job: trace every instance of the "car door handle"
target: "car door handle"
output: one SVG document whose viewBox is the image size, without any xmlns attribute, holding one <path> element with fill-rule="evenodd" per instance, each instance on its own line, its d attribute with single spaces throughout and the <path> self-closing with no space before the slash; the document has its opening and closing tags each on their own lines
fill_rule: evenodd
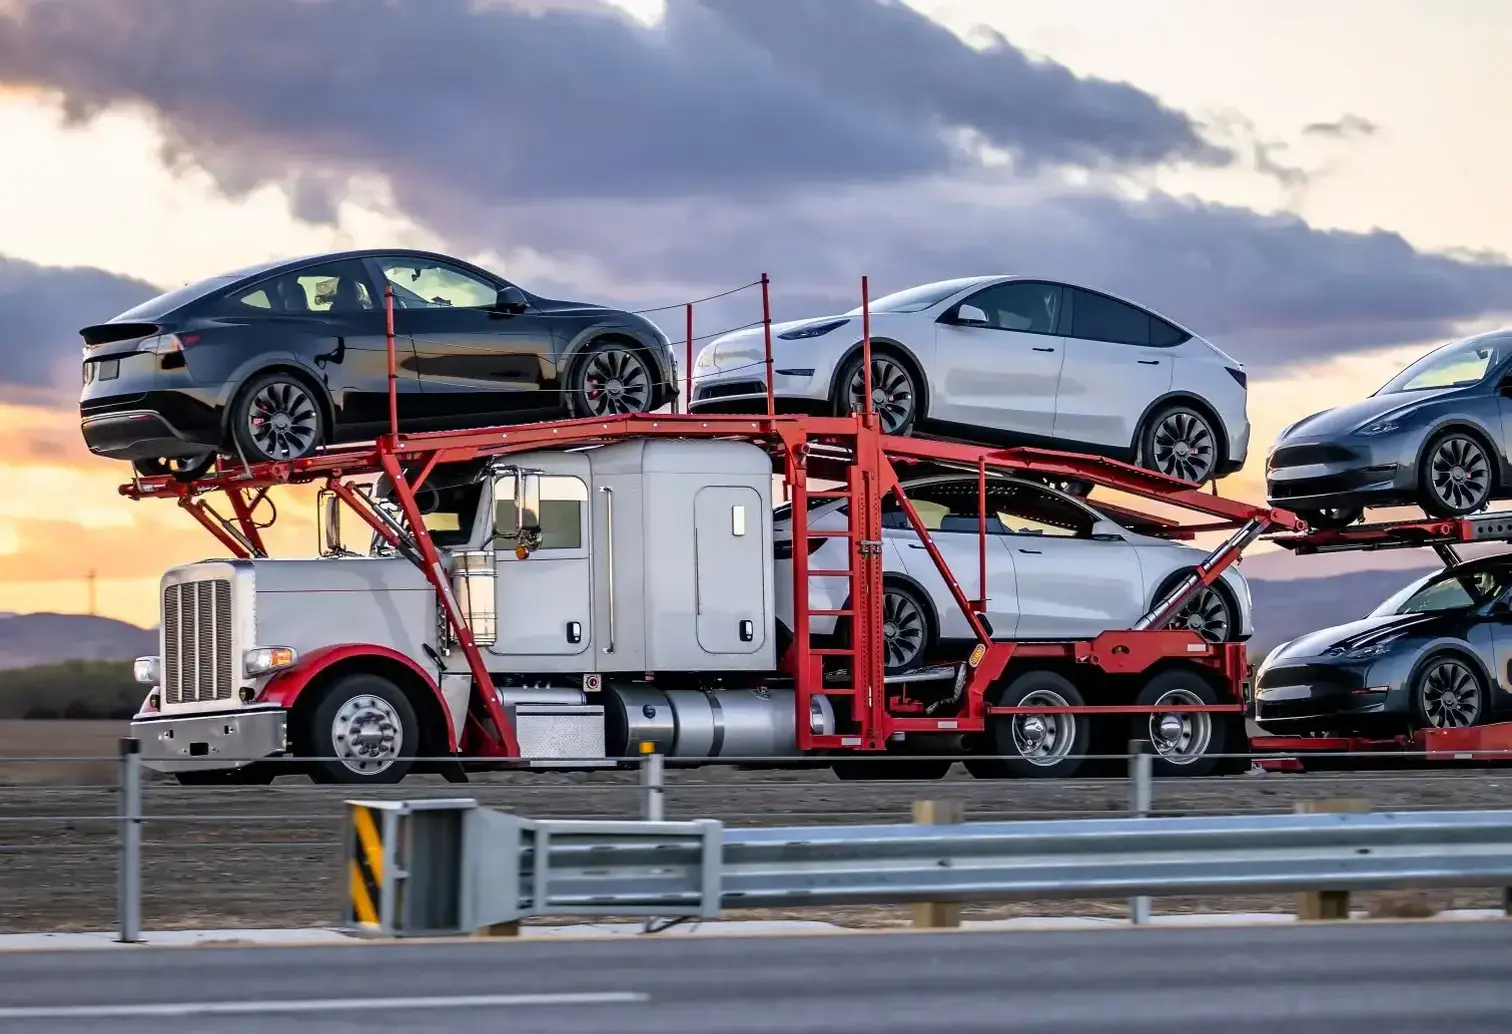
<svg viewBox="0 0 1512 1034">
<path fill-rule="evenodd" d="M 1039 352 L 1052 352 L 1056 350 L 1052 347 L 1049 347 L 1033 346 L 1033 350 Z"/>
<path fill-rule="evenodd" d="M 1139 364 L 1144 365 L 1159 365 L 1160 360 L 1138 360 Z"/>
<path fill-rule="evenodd" d="M 1023 554 L 1034 555 L 1042 555 L 1042 551 L 1019 547 L 1018 552 Z"/>
<path fill-rule="evenodd" d="M 909 548 L 913 549 L 922 550 L 926 550 L 926 547 L 921 543 L 909 543 Z"/>
</svg>

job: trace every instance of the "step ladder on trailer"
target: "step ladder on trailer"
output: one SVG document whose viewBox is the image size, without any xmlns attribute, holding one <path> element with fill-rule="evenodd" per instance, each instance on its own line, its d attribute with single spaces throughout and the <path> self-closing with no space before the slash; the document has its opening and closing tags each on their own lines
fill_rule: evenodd
<svg viewBox="0 0 1512 1034">
<path fill-rule="evenodd" d="M 1307 755 L 1361 754 L 1384 763 L 1400 755 L 1421 756 L 1424 761 L 1445 762 L 1512 763 L 1512 721 L 1463 728 L 1418 730 L 1412 734 L 1382 739 L 1354 736 L 1260 736 L 1250 738 L 1253 751 L 1279 755 L 1261 762 L 1262 767 L 1284 770 L 1305 769 Z M 1343 528 L 1271 535 L 1268 540 L 1299 555 L 1431 547 L 1447 567 L 1463 561 L 1458 547 L 1484 543 L 1512 543 L 1512 511 L 1496 511 L 1455 518 L 1438 518 L 1357 524 Z"/>
</svg>

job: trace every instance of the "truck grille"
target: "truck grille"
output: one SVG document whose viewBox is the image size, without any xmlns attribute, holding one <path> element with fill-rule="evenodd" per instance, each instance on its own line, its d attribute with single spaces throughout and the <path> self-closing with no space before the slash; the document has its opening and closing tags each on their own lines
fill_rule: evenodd
<svg viewBox="0 0 1512 1034">
<path fill-rule="evenodd" d="M 163 602 L 164 666 L 163 675 L 165 704 L 197 703 L 231 699 L 232 692 L 232 640 L 231 585 L 229 579 L 211 579 L 172 584 L 164 589 Z"/>
</svg>

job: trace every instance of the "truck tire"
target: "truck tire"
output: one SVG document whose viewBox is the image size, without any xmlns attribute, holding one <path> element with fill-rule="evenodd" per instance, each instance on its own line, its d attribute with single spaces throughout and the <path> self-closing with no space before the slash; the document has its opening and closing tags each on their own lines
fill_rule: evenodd
<svg viewBox="0 0 1512 1034">
<path fill-rule="evenodd" d="M 318 783 L 384 784 L 400 782 L 413 766 L 420 738 L 419 724 L 413 707 L 401 689 L 387 679 L 373 674 L 362 673 L 345 676 L 326 688 L 320 700 L 310 712 L 304 734 L 310 757 L 310 776 Z"/>
<path fill-rule="evenodd" d="M 1013 776 L 1037 778 L 1064 778 L 1076 774 L 1085 762 L 1091 737 L 1091 717 L 1084 714 L 1059 714 L 1055 715 L 1001 715 L 989 717 L 986 747 L 997 756 L 973 758 L 965 766 L 977 778 Z M 994 705 L 1006 707 L 1039 705 L 1049 707 L 1082 707 L 1086 703 L 1071 681 L 1051 671 L 1030 671 L 1014 679 L 997 697 Z"/>
<path fill-rule="evenodd" d="M 1155 713 L 1133 715 L 1129 738 L 1150 742 L 1154 750 L 1152 773 L 1158 776 L 1206 776 L 1214 773 L 1222 766 L 1223 756 L 1228 749 L 1228 734 L 1232 725 L 1222 713 Z M 1165 671 L 1152 677 L 1134 702 L 1140 706 L 1216 705 L 1222 703 L 1219 694 L 1208 681 L 1195 671 L 1177 669 Z"/>
</svg>

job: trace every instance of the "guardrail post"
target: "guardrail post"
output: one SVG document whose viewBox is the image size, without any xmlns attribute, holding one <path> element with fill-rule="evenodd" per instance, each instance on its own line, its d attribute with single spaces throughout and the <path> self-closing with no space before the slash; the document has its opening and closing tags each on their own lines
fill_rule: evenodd
<svg viewBox="0 0 1512 1034">
<path fill-rule="evenodd" d="M 917 928 L 958 928 L 961 921 L 961 907 L 959 903 L 949 902 L 914 902 L 911 906 L 913 926 Z M 912 815 L 914 823 L 925 825 L 954 825 L 964 821 L 964 803 L 959 801 L 937 801 L 925 800 L 914 802 Z"/>
<path fill-rule="evenodd" d="M 141 885 L 141 744 L 137 738 L 122 738 L 119 743 L 120 757 L 118 928 L 120 943 L 138 943 L 140 939 Z"/>
<path fill-rule="evenodd" d="M 1153 760 L 1150 742 L 1143 740 L 1130 740 L 1129 745 L 1129 807 L 1131 816 L 1135 818 L 1148 818 L 1152 809 L 1152 766 Z M 1149 896 L 1130 897 L 1130 920 L 1133 925 L 1145 925 L 1150 922 L 1152 902 Z"/>
<path fill-rule="evenodd" d="M 1338 890 L 1300 892 L 1297 897 L 1297 917 L 1299 921 L 1318 921 L 1347 920 L 1350 916 L 1350 892 Z M 1367 813 L 1372 810 L 1370 802 L 1360 799 L 1335 799 L 1320 801 L 1299 802 L 1295 806 L 1295 813 L 1302 814 Z"/>
<path fill-rule="evenodd" d="M 656 745 L 648 740 L 640 744 L 642 759 L 642 783 L 645 792 L 642 811 L 644 819 L 651 822 L 662 822 L 664 814 L 664 778 L 663 756 L 656 751 Z"/>
</svg>

